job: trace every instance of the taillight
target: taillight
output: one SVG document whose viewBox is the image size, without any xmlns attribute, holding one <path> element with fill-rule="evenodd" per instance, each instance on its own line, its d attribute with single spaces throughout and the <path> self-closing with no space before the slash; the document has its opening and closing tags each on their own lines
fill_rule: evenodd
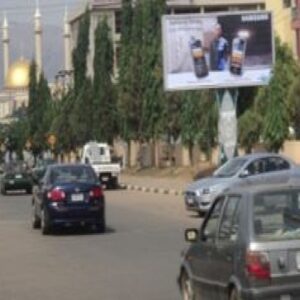
<svg viewBox="0 0 300 300">
<path fill-rule="evenodd" d="M 248 251 L 246 255 L 246 268 L 248 276 L 253 278 L 256 279 L 263 280 L 270 279 L 271 275 L 270 268 L 270 264 L 268 255 L 264 252 L 254 251 Z"/>
<path fill-rule="evenodd" d="M 66 196 L 65 192 L 61 190 L 56 188 L 57 189 L 54 189 L 48 192 L 47 197 L 49 200 L 54 201 L 61 201 L 65 200 Z"/>
<path fill-rule="evenodd" d="M 103 195 L 102 189 L 100 187 L 96 187 L 92 189 L 89 193 L 90 198 L 101 198 Z"/>
</svg>

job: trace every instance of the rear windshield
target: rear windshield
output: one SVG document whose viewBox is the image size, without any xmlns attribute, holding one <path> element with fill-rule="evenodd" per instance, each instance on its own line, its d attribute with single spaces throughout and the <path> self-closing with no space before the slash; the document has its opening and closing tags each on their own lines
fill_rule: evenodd
<svg viewBox="0 0 300 300">
<path fill-rule="evenodd" d="M 272 193 L 265 193 L 256 195 L 254 202 L 254 231 L 256 239 L 260 241 L 272 241 L 289 240 L 300 239 L 300 190 L 298 191 L 288 191 Z"/>
<path fill-rule="evenodd" d="M 92 168 L 84 166 L 61 166 L 59 167 L 53 168 L 50 173 L 50 181 L 53 185 L 54 184 L 73 182 L 79 182 L 96 183 L 98 182 L 97 178 Z"/>
</svg>

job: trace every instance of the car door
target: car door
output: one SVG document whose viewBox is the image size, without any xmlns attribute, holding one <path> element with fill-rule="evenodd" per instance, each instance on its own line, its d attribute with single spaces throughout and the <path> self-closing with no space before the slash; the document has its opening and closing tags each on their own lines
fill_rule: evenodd
<svg viewBox="0 0 300 300">
<path fill-rule="evenodd" d="M 283 158 L 274 156 L 275 157 L 270 157 L 266 159 L 266 171 L 264 177 L 265 177 L 264 181 L 268 184 L 281 184 L 286 183 L 289 181 L 291 173 L 291 166 L 289 162 L 284 159 Z"/>
<path fill-rule="evenodd" d="M 197 299 L 205 300 L 209 300 L 218 299 L 216 290 L 217 282 L 217 276 L 218 270 L 213 268 L 213 258 L 212 256 L 216 246 L 216 237 L 218 230 L 219 222 L 222 209 L 223 209 L 224 197 L 218 197 L 215 201 L 210 211 L 201 228 L 199 240 L 193 246 L 189 254 L 189 260 L 193 277 L 195 284 Z"/>
<path fill-rule="evenodd" d="M 248 175 L 247 177 L 242 179 L 243 183 L 243 185 L 247 185 L 251 184 L 252 185 L 261 184 L 265 184 L 265 177 L 264 177 L 266 170 L 266 166 L 267 162 L 266 158 L 260 158 L 252 161 L 245 169 Z"/>
<path fill-rule="evenodd" d="M 218 299 L 228 299 L 228 292 L 227 288 L 234 270 L 234 264 L 240 254 L 237 250 L 238 239 L 240 232 L 240 211 L 241 195 L 231 195 L 226 197 L 226 201 L 220 222 L 216 242 L 216 247 L 213 253 L 213 259 L 214 269 L 218 269 L 217 275 L 218 287 L 217 285 L 218 295 Z"/>
</svg>

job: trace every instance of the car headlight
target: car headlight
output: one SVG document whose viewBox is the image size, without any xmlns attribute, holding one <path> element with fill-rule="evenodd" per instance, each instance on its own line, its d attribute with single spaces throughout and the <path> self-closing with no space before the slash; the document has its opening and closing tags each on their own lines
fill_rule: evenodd
<svg viewBox="0 0 300 300">
<path fill-rule="evenodd" d="M 204 195 L 211 194 L 218 192 L 220 190 L 220 186 L 216 185 L 214 186 L 212 186 L 208 188 L 203 189 L 203 193 Z"/>
</svg>

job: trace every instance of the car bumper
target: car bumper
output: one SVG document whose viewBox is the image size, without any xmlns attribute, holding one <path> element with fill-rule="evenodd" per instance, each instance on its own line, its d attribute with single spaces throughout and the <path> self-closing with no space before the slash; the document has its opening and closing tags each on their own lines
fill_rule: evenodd
<svg viewBox="0 0 300 300">
<path fill-rule="evenodd" d="M 69 224 L 81 224 L 79 223 L 92 224 L 101 223 L 105 220 L 104 211 L 104 206 L 93 206 L 82 208 L 66 208 L 52 207 L 50 204 L 47 208 L 47 212 L 49 217 L 50 222 L 52 225 Z"/>
<path fill-rule="evenodd" d="M 212 202 L 210 198 L 208 200 L 208 197 L 204 197 L 200 196 L 202 197 L 197 197 L 191 198 L 185 197 L 185 206 L 188 211 L 206 212 L 210 209 Z"/>
<path fill-rule="evenodd" d="M 300 298 L 300 287 L 299 283 L 295 284 L 281 285 L 274 287 L 269 287 L 255 288 L 244 290 L 241 291 L 241 298 L 247 300 L 299 300 Z"/>
<path fill-rule="evenodd" d="M 5 190 L 9 191 L 20 190 L 28 190 L 32 188 L 32 184 L 28 182 L 15 182 L 12 184 L 8 182 L 6 182 L 4 186 Z"/>
</svg>

